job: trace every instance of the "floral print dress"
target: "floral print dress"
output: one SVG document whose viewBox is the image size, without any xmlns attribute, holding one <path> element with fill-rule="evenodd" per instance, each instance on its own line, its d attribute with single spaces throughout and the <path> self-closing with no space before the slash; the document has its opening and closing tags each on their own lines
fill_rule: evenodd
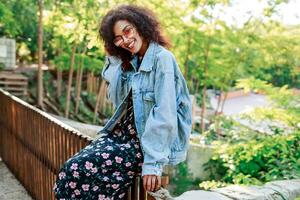
<svg viewBox="0 0 300 200">
<path fill-rule="evenodd" d="M 53 190 L 54 190 L 56 199 L 64 199 L 109 200 L 124 199 L 128 188 L 133 182 L 134 176 L 141 172 L 141 168 L 143 161 L 143 157 L 134 121 L 134 115 L 132 101 L 132 93 L 128 97 L 128 104 L 127 111 L 118 123 L 117 123 L 112 132 L 105 134 L 101 137 L 95 140 L 89 145 L 77 153 L 66 162 L 60 170 L 55 184 Z"/>
</svg>

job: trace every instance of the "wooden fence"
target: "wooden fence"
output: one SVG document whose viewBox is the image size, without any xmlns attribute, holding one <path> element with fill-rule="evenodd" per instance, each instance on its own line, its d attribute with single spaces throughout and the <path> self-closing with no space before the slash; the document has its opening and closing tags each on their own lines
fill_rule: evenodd
<svg viewBox="0 0 300 200">
<path fill-rule="evenodd" d="M 52 190 L 58 171 L 62 165 L 67 159 L 86 146 L 92 141 L 92 138 L 82 135 L 81 133 L 56 119 L 50 115 L 34 107 L 1 89 L 0 90 L 0 155 L 7 166 L 26 189 L 33 198 L 39 200 L 47 200 L 54 199 L 54 194 Z M 148 195 L 143 190 L 140 178 L 138 176 L 133 185 L 128 191 L 127 200 L 146 200 Z M 168 184 L 167 178 L 164 178 L 164 185 Z"/>
<path fill-rule="evenodd" d="M 20 97 L 25 96 L 27 95 L 27 91 L 28 79 L 27 77 L 19 73 L 11 71 L 1 71 L 0 74 L 0 88 L 2 88 L 16 96 Z"/>
</svg>

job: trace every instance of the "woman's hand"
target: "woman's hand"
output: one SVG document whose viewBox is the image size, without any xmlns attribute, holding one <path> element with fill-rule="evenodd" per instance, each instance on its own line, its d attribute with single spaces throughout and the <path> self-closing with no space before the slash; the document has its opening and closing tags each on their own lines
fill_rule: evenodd
<svg viewBox="0 0 300 200">
<path fill-rule="evenodd" d="M 161 185 L 161 176 L 153 175 L 145 175 L 142 177 L 143 181 L 143 186 L 145 190 L 150 191 L 155 191 L 159 189 Z"/>
</svg>

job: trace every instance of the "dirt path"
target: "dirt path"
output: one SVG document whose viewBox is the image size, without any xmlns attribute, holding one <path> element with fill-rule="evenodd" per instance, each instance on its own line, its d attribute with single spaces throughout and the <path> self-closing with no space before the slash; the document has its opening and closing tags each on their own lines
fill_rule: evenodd
<svg viewBox="0 0 300 200">
<path fill-rule="evenodd" d="M 32 199 L 24 188 L 18 181 L 14 176 L 9 170 L 6 165 L 2 162 L 2 161 L 0 157 L 0 200 L 32 200 Z"/>
</svg>

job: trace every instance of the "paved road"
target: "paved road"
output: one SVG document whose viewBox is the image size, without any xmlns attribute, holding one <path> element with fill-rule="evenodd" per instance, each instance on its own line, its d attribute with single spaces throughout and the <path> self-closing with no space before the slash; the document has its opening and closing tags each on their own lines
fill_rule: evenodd
<svg viewBox="0 0 300 200">
<path fill-rule="evenodd" d="M 250 93 L 249 95 L 245 96 L 228 99 L 225 102 L 223 111 L 225 115 L 233 115 L 248 111 L 258 107 L 266 107 L 270 104 L 269 103 L 265 95 Z M 211 104 L 214 109 L 216 109 L 217 105 L 217 99 L 215 98 L 211 98 L 210 101 Z"/>
<path fill-rule="evenodd" d="M 32 199 L 27 192 L 14 176 L 9 170 L 6 166 L 1 160 L 1 157 L 0 159 L 0 200 L 32 200 Z"/>
</svg>

